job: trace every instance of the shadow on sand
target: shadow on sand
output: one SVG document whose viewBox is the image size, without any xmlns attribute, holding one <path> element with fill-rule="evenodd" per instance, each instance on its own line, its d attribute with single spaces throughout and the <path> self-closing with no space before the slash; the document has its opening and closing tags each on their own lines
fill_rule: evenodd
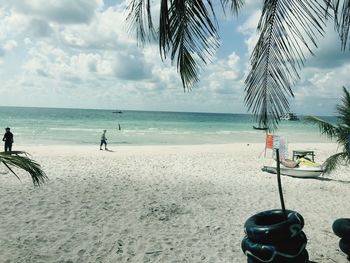
<svg viewBox="0 0 350 263">
<path fill-rule="evenodd" d="M 338 183 L 350 184 L 350 181 L 340 180 L 328 178 L 322 177 L 318 177 L 316 178 L 301 178 L 299 179 L 310 180 L 314 180 L 325 181 L 340 182 Z"/>
</svg>

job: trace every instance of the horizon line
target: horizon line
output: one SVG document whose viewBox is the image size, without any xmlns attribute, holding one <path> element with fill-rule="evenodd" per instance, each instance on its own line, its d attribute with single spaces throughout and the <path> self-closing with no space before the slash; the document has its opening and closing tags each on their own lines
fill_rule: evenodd
<svg viewBox="0 0 350 263">
<path fill-rule="evenodd" d="M 117 109 L 95 108 L 89 108 L 67 107 L 58 107 L 36 106 L 0 106 L 0 108 L 24 108 L 45 109 L 56 109 L 77 110 L 90 110 L 111 111 L 119 111 L 124 112 L 122 111 L 139 112 L 156 112 L 177 113 L 192 113 L 213 114 L 221 114 L 228 115 L 232 114 L 249 115 L 254 116 L 254 114 L 253 113 L 231 112 L 217 112 L 195 111 L 185 111 L 163 110 L 151 110 L 129 109 Z M 332 117 L 336 117 L 336 115 L 326 115 L 304 114 L 296 114 L 299 116 L 311 116 Z"/>
</svg>

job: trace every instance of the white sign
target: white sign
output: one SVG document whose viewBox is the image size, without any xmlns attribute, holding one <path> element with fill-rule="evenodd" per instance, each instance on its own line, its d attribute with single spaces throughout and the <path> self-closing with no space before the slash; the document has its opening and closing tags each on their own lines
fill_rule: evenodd
<svg viewBox="0 0 350 263">
<path fill-rule="evenodd" d="M 280 160 L 287 159 L 288 157 L 288 146 L 286 138 L 281 136 L 274 136 L 273 145 L 273 158 L 276 159 L 276 149 L 279 149 L 279 154 Z"/>
</svg>

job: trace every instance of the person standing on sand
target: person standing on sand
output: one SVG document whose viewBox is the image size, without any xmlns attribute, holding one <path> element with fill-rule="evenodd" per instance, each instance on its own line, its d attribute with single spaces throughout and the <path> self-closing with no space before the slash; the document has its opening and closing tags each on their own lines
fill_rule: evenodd
<svg viewBox="0 0 350 263">
<path fill-rule="evenodd" d="M 108 130 L 104 130 L 102 135 L 101 137 L 100 150 L 102 150 L 102 146 L 104 143 L 105 149 L 105 150 L 109 150 L 107 148 L 107 144 L 106 131 Z"/>
<path fill-rule="evenodd" d="M 14 141 L 13 139 L 13 135 L 10 131 L 10 128 L 8 127 L 4 130 L 6 131 L 3 137 L 3 141 L 5 142 L 4 147 L 5 152 L 10 151 L 12 151 L 12 145 Z"/>
</svg>

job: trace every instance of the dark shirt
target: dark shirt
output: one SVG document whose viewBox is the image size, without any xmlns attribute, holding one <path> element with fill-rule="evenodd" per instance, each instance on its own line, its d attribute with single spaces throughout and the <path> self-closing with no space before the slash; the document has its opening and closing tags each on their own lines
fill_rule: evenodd
<svg viewBox="0 0 350 263">
<path fill-rule="evenodd" d="M 4 134 L 3 141 L 5 141 L 7 143 L 13 143 L 13 134 L 11 132 L 7 132 Z"/>
</svg>

